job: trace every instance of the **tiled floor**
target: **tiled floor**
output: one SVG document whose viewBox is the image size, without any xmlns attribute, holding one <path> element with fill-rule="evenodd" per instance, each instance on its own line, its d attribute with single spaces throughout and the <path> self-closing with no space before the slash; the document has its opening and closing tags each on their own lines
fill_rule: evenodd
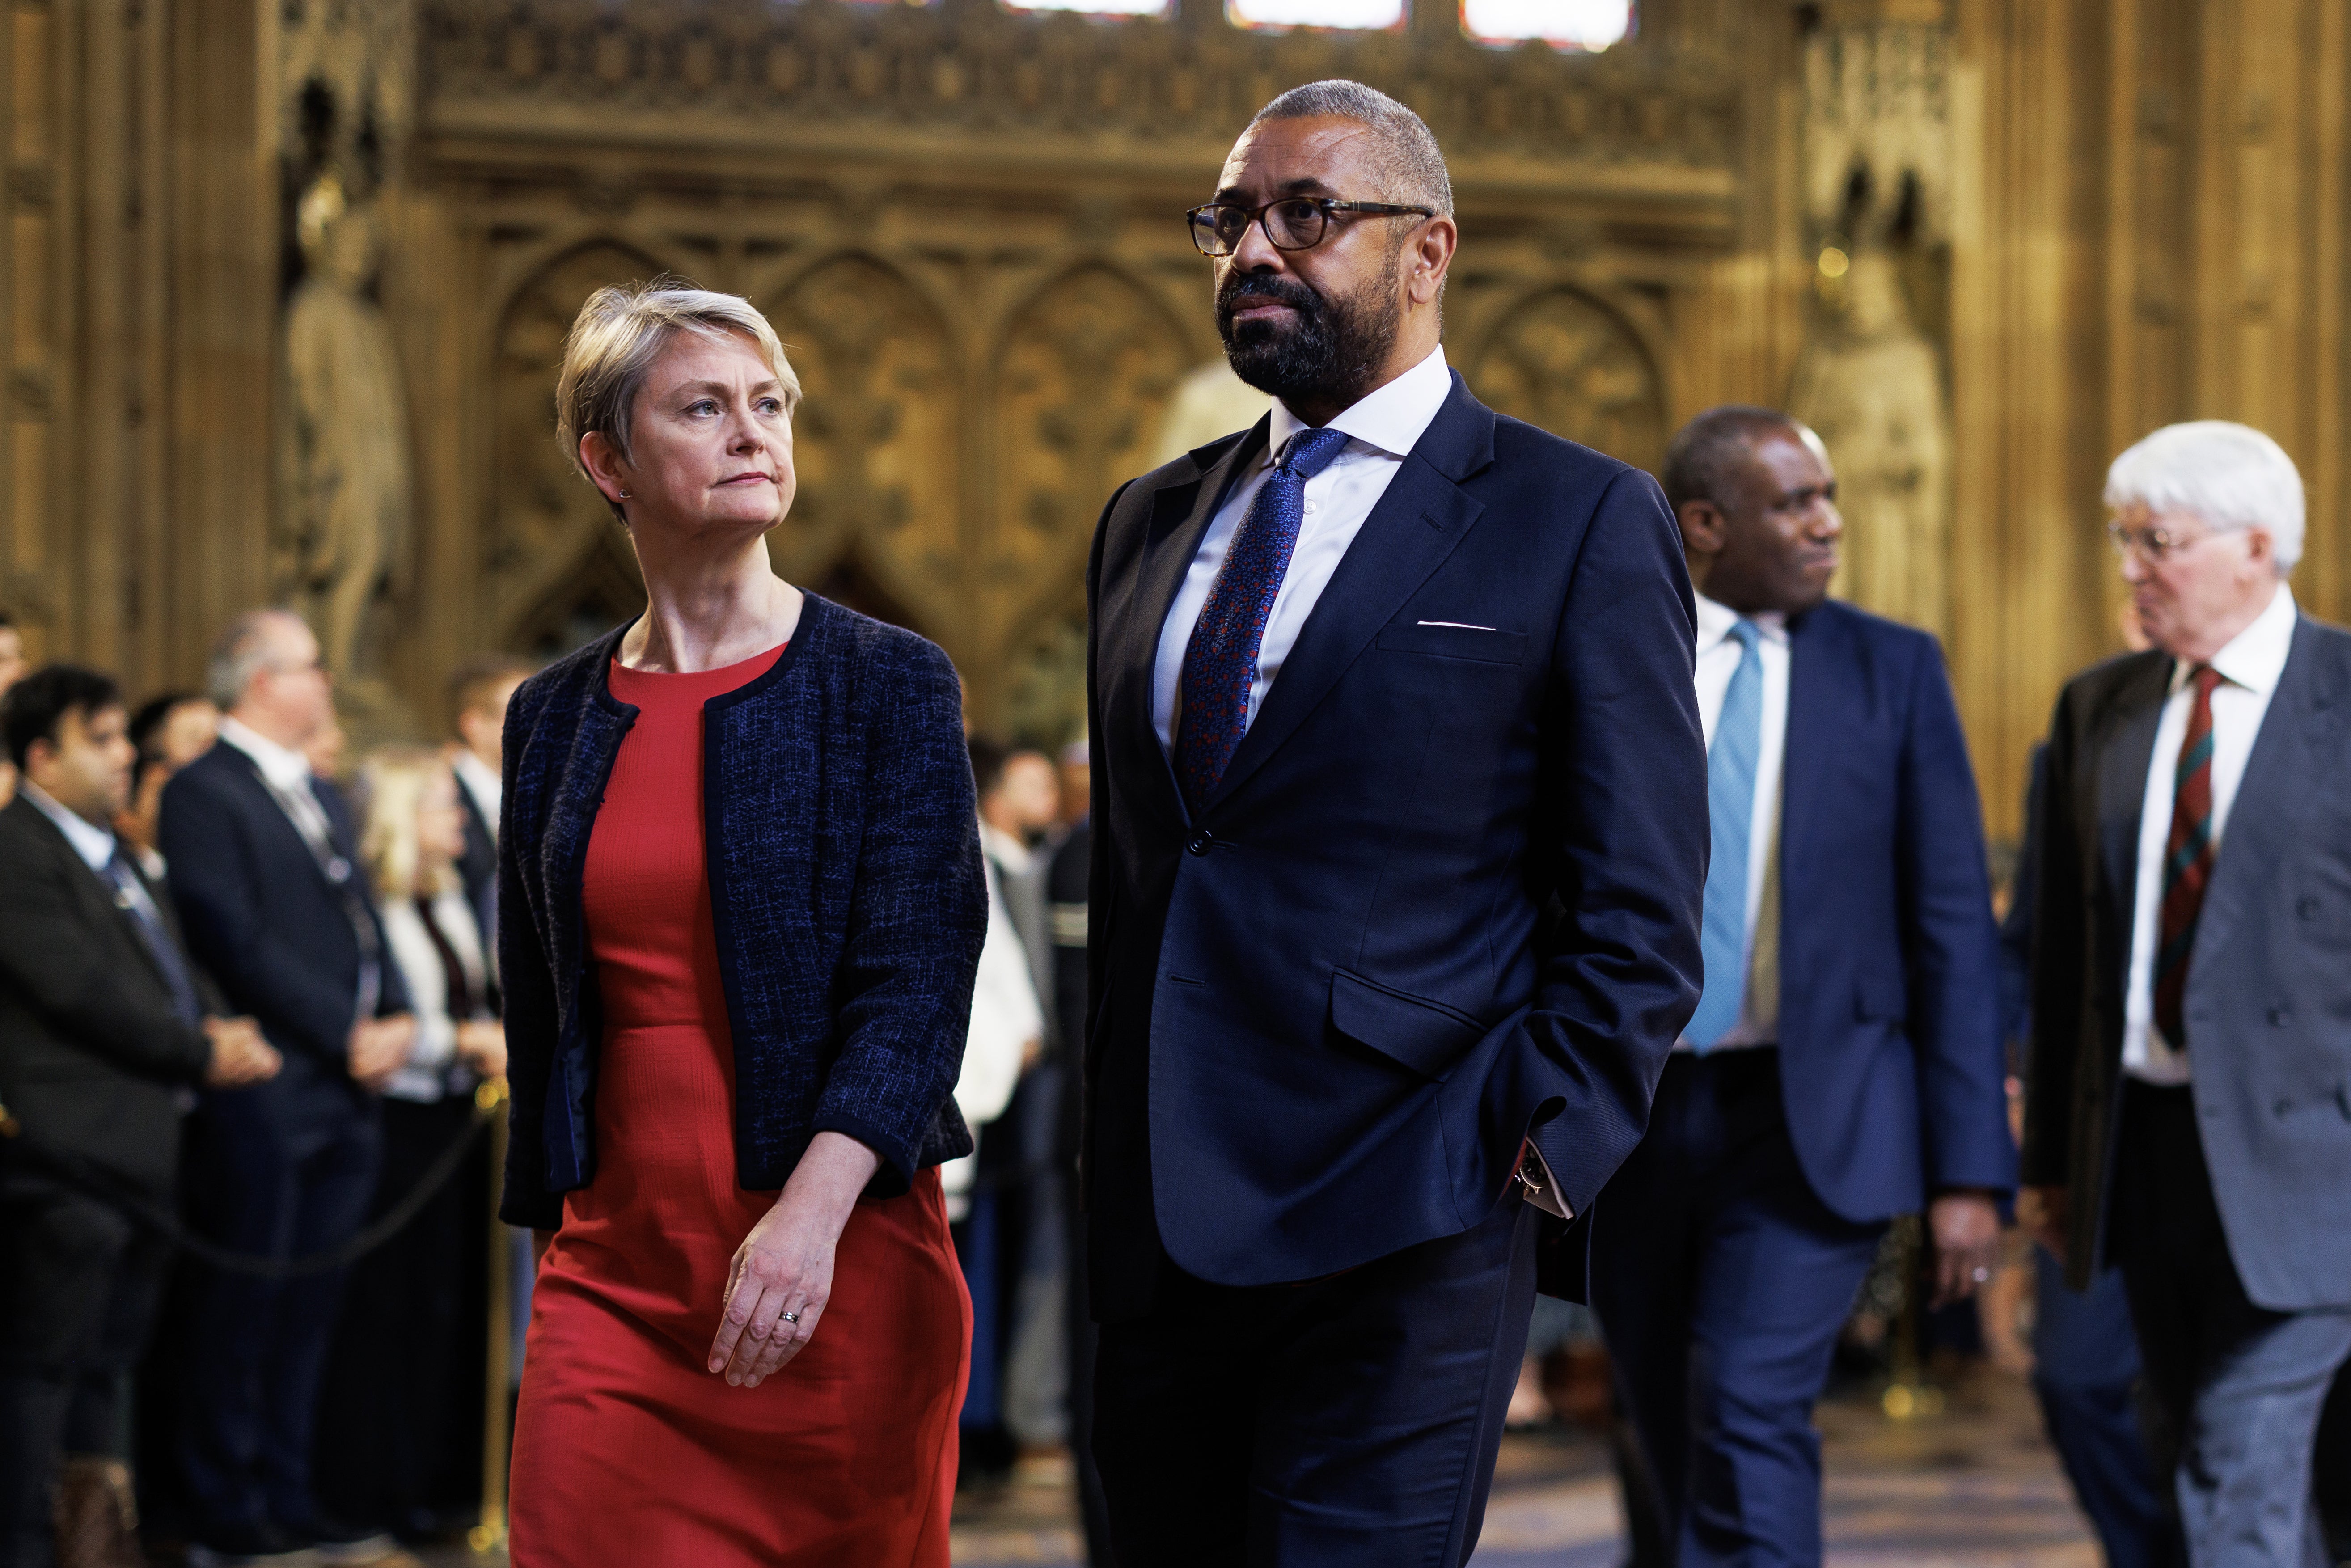
<svg viewBox="0 0 2351 1568">
<path fill-rule="evenodd" d="M 1903 1423 L 1891 1422 L 1871 1401 L 1841 1399 L 1820 1413 L 1827 1450 L 1826 1521 L 1833 1568 L 2097 1568 L 2100 1560 L 2041 1431 L 2030 1392 L 2017 1380 L 1988 1374 L 1951 1391 L 1942 1414 Z M 1602 1449 L 1585 1438 L 1545 1434 L 1508 1439 L 1474 1568 L 1614 1568 L 1623 1555 L 1620 1502 Z M 1064 1520 L 1065 1496 L 1056 1490 L 1030 1487 L 966 1499 L 954 1538 L 957 1568 L 1071 1568 L 1078 1562 L 1076 1538 Z"/>
<path fill-rule="evenodd" d="M 2042 1433 L 2030 1392 L 2016 1379 L 1988 1372 L 1951 1390 L 1941 1414 L 1905 1422 L 1889 1421 L 1874 1401 L 1856 1397 L 1829 1402 L 1820 1412 L 1827 1455 L 1826 1519 L 1830 1568 L 2094 1568 L 2101 1562 Z M 1604 1451 L 1591 1440 L 1563 1433 L 1508 1438 L 1474 1568 L 1614 1568 L 1623 1557 L 1620 1507 Z M 958 1511 L 954 1543 L 956 1568 L 1079 1568 L 1078 1545 L 1063 1487 L 1031 1485 L 967 1494 Z M 496 1568 L 504 1556 L 456 1551 L 434 1558 L 436 1568 Z"/>
</svg>

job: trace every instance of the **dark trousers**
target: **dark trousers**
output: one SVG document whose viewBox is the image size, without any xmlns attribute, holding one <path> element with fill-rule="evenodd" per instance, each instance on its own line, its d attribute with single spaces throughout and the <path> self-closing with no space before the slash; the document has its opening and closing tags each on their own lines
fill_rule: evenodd
<svg viewBox="0 0 2351 1568">
<path fill-rule="evenodd" d="M 2351 1354 L 2351 1312 L 2279 1312 L 2250 1301 L 2230 1253 L 2204 1157 L 2190 1090 L 2131 1082 L 2125 1085 L 2109 1218 L 2113 1249 L 2124 1275 L 2157 1419 L 2154 1441 L 2158 1475 L 2168 1476 L 2191 1562 L 2202 1568 L 2319 1568 L 2329 1562 L 2313 1498 L 2313 1453 L 2320 1414 L 2337 1370 Z"/>
<path fill-rule="evenodd" d="M 181 1466 L 199 1539 L 255 1530 L 267 1523 L 305 1533 L 319 1514 L 312 1482 L 312 1454 L 321 1375 L 341 1293 L 342 1275 L 333 1270 L 276 1281 L 204 1269 L 192 1290 L 184 1350 L 188 1384 L 180 1445 Z M 214 1240 L 242 1252 L 281 1258 L 314 1255 L 343 1244 L 360 1228 L 374 1195 L 382 1146 L 376 1108 L 329 1086 L 310 1085 L 305 1096 L 316 1114 L 294 1114 L 289 1096 L 265 1104 L 268 1088 L 210 1095 L 191 1125 L 190 1194 L 195 1223 Z"/>
<path fill-rule="evenodd" d="M 2048 1250 L 2036 1245 L 2032 1379 L 2048 1433 L 2085 1512 L 2100 1538 L 2109 1568 L 2178 1568 L 2186 1563 L 2185 1544 L 2158 1482 L 2144 1435 L 2139 1393 L 2141 1367 L 2123 1278 L 2112 1269 L 2097 1274 L 2087 1291 L 2076 1293 L 2066 1284 L 2064 1269 Z"/>
<path fill-rule="evenodd" d="M 352 1267 L 324 1379 L 318 1446 L 318 1489 L 329 1511 L 347 1523 L 420 1537 L 478 1521 L 486 1357 L 488 1163 L 486 1140 L 477 1140 L 471 1157 L 398 1234 Z M 434 1160 L 473 1125 L 472 1099 L 455 1096 L 435 1103 L 383 1101 L 384 1159 L 371 1218 L 407 1198 Z"/>
<path fill-rule="evenodd" d="M 1202 1282 L 1163 1260 L 1160 1291 L 1148 1315 L 1101 1327 L 1093 1437 L 1120 1568 L 1197 1568 L 1203 1564 L 1449 1568 L 1465 1561 L 1476 1542 L 1534 1300 L 1535 1209 L 1507 1196 L 1481 1225 L 1320 1281 L 1241 1289 Z"/>
<path fill-rule="evenodd" d="M 1876 1253 L 1884 1224 L 1846 1221 L 1820 1202 L 1799 1166 L 1782 1111 L 1776 1050 L 1766 1048 L 1669 1059 L 1644 1141 L 1603 1193 L 1593 1213 L 1593 1301 L 1664 1513 L 1662 1527 L 1681 1568 L 1709 1564 L 1818 1564 L 1823 1555 L 1820 1445 L 1811 1415 L 1827 1375 L 1837 1333 Z"/>
<path fill-rule="evenodd" d="M 106 1205 L 34 1175 L 0 1168 L 0 1564 L 7 1568 L 47 1568 L 53 1561 L 50 1493 L 64 1453 L 124 1456 L 126 1427 L 125 1390 L 152 1328 L 166 1252 L 155 1238 Z"/>
</svg>

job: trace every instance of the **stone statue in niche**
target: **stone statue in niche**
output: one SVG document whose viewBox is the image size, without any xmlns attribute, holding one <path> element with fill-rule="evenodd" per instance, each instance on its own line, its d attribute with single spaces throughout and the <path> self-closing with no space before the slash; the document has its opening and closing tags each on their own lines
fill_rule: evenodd
<svg viewBox="0 0 2351 1568">
<path fill-rule="evenodd" d="M 1821 434 L 1837 471 L 1845 531 L 1844 560 L 1834 590 L 1866 609 L 1941 633 L 1949 624 L 1948 549 L 1950 519 L 1951 434 L 1942 370 L 1937 349 L 1911 320 L 1893 257 L 1869 248 L 1852 257 L 1838 308 L 1826 317 L 1799 361 L 1790 399 L 1790 411 Z"/>
<path fill-rule="evenodd" d="M 412 475 L 408 413 L 399 361 L 384 314 L 366 292 L 380 257 L 380 239 L 372 204 L 350 201 L 330 174 L 314 184 L 298 204 L 298 230 L 307 272 L 287 306 L 285 336 L 279 561 L 280 590 L 318 632 L 328 668 L 347 678 L 377 674 L 378 650 L 371 646 L 370 622 L 378 606 L 405 591 L 412 545 Z"/>
</svg>

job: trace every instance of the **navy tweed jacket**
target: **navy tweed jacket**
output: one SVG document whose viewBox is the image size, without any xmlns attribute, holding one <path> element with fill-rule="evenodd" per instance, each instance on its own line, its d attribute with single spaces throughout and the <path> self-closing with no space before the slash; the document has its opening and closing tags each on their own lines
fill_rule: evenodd
<svg viewBox="0 0 2351 1568">
<path fill-rule="evenodd" d="M 902 1194 L 920 1169 L 969 1153 L 973 1142 L 953 1102 L 987 908 L 956 674 L 944 653 L 923 639 L 810 594 L 790 644 L 768 674 L 705 705 L 703 818 L 714 921 L 737 1074 L 735 1146 L 739 1184 L 751 1191 L 780 1188 L 816 1132 L 836 1130 L 872 1146 L 883 1158 L 868 1196 Z M 534 676 L 513 697 L 506 727 L 499 937 L 513 1100 L 502 1218 L 517 1226 L 557 1228 L 564 1193 L 590 1182 L 601 1015 L 580 895 L 587 846 L 615 757 L 639 710 L 611 696 L 606 674 L 624 627 Z"/>
</svg>

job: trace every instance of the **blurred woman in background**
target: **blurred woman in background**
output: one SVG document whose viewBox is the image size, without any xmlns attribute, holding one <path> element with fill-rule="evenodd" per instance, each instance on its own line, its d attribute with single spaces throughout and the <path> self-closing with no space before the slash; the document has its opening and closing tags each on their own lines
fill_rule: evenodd
<svg viewBox="0 0 2351 1568">
<path fill-rule="evenodd" d="M 354 1267 L 321 1406 L 321 1491 L 341 1522 L 390 1531 L 413 1543 L 451 1534 L 478 1520 L 490 1176 L 484 1140 L 403 1229 Z M 380 1217 L 418 1188 L 437 1159 L 469 1133 L 476 1085 L 505 1075 L 507 1054 L 483 937 L 455 865 L 465 845 L 455 774 L 443 754 L 422 747 L 377 752 L 360 769 L 363 813 L 360 852 L 380 903 L 388 952 L 407 987 L 417 1025 L 411 1057 L 383 1089 L 384 1167 L 371 1217 Z"/>
</svg>

